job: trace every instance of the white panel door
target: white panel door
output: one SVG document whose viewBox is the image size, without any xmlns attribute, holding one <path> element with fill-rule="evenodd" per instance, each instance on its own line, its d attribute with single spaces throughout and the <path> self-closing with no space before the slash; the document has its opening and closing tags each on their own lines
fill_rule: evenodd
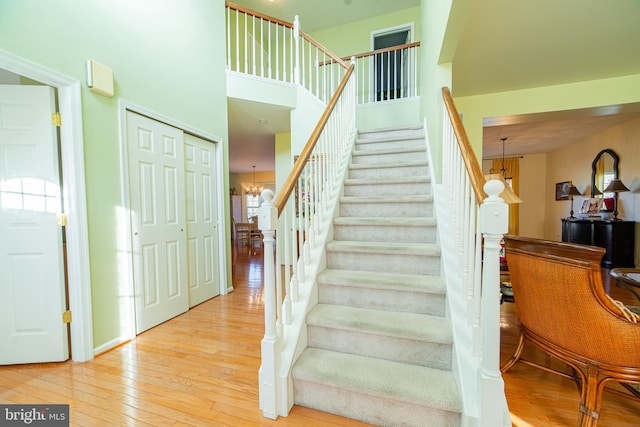
<svg viewBox="0 0 640 427">
<path fill-rule="evenodd" d="M 184 139 L 185 159 L 186 207 L 187 225 L 188 280 L 189 285 L 189 306 L 192 307 L 218 295 L 220 291 L 219 274 L 218 239 L 217 195 L 215 151 L 215 144 L 185 133 Z"/>
<path fill-rule="evenodd" d="M 136 331 L 140 333 L 188 310 L 186 235 L 184 188 L 184 160 L 183 131 L 131 112 L 127 112 L 127 130 L 130 203 L 132 231 L 133 263 L 136 315 Z"/>
<path fill-rule="evenodd" d="M 65 297 L 62 229 L 57 224 L 57 215 L 61 210 L 61 193 L 56 130 L 52 123 L 51 115 L 55 110 L 54 93 L 52 88 L 44 86 L 20 86 L 0 85 L 0 364 L 7 364 L 61 361 L 68 359 L 68 331 L 61 318 L 66 306 Z"/>
</svg>

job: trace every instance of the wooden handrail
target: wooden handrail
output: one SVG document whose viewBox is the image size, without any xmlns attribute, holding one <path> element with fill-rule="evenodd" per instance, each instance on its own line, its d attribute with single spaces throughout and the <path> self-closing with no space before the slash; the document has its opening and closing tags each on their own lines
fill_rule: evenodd
<svg viewBox="0 0 640 427">
<path fill-rule="evenodd" d="M 279 25 L 293 29 L 293 24 L 261 13 L 241 6 L 235 4 L 227 1 L 225 4 L 227 8 L 235 10 L 246 14 L 252 16 L 266 20 Z"/>
<path fill-rule="evenodd" d="M 442 88 L 442 94 L 456 137 L 467 170 L 469 174 L 470 181 L 475 194 L 476 204 L 480 205 L 487 196 L 483 188 L 486 181 L 479 163 L 473 151 L 466 132 L 454 103 L 449 89 L 446 86 Z"/>
<path fill-rule="evenodd" d="M 326 48 L 302 31 L 300 31 L 300 35 L 306 40 L 324 53 L 334 61 L 323 61 L 329 63 L 336 62 L 340 64 L 343 68 L 348 69 L 349 65 L 350 58 L 341 58 L 332 53 Z M 321 62 L 320 65 L 324 65 Z"/>
<path fill-rule="evenodd" d="M 273 205 L 277 208 L 278 216 L 280 216 L 285 206 L 286 202 L 289 198 L 307 162 L 310 158 L 313 151 L 322 132 L 328 121 L 330 116 L 336 105 L 356 65 L 350 64 L 344 76 L 314 129 L 285 182 L 273 201 Z"/>
<path fill-rule="evenodd" d="M 357 59 L 369 56 L 372 56 L 389 52 L 417 47 L 421 46 L 420 45 L 420 41 L 416 42 L 400 45 L 390 47 L 366 52 L 351 56 L 339 58 L 344 61 L 349 61 L 353 58 Z M 324 61 L 319 64 L 321 66 L 326 65 L 332 63 L 332 61 Z"/>
<path fill-rule="evenodd" d="M 244 13 L 250 16 L 254 16 L 261 19 L 289 28 L 294 29 L 294 25 L 290 23 L 261 13 L 235 4 L 227 1 L 225 3 L 228 8 Z M 337 57 L 337 56 L 329 51 L 329 50 L 302 31 L 298 31 L 303 38 L 323 52 L 328 56 L 333 59 L 333 62 L 339 63 L 343 68 L 347 69 L 349 66 L 348 62 L 349 58 L 345 59 Z"/>
</svg>

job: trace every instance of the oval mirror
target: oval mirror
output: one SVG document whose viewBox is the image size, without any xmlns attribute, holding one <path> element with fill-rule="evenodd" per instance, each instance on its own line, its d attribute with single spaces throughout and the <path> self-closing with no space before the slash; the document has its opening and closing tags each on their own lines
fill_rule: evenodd
<svg viewBox="0 0 640 427">
<path fill-rule="evenodd" d="M 618 179 L 618 169 L 619 157 L 612 149 L 604 149 L 597 154 L 592 163 L 591 188 L 591 199 L 598 195 L 602 195 L 602 191 L 612 179 Z"/>
</svg>

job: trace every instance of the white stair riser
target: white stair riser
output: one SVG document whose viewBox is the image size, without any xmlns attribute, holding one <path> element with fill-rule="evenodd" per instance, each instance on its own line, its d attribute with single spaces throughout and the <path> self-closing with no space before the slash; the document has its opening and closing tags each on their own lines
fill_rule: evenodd
<svg viewBox="0 0 640 427">
<path fill-rule="evenodd" d="M 417 182 L 413 183 L 382 183 L 378 184 L 374 183 L 366 184 L 352 184 L 346 183 L 344 187 L 344 196 L 373 196 L 394 195 L 398 196 L 413 195 L 426 195 L 431 194 L 431 186 L 429 182 Z"/>
<path fill-rule="evenodd" d="M 308 346 L 317 348 L 400 362 L 437 369 L 451 370 L 452 349 L 450 344 L 440 344 L 405 338 L 376 335 L 354 331 L 336 329 L 313 325 L 308 325 Z"/>
<path fill-rule="evenodd" d="M 406 312 L 439 316 L 445 316 L 445 296 L 442 294 L 436 294 L 413 292 L 405 292 L 381 289 L 377 288 L 355 287 L 342 285 L 326 284 L 321 284 L 319 287 L 319 303 L 327 304 L 344 305 L 354 307 L 372 309 L 377 309 L 385 311 L 393 311 Z"/>
<path fill-rule="evenodd" d="M 374 153 L 368 153 L 354 152 L 352 156 L 352 164 L 384 164 L 393 163 L 412 162 L 418 160 L 426 160 L 426 152 L 414 151 L 398 151 L 400 152 Z"/>
<path fill-rule="evenodd" d="M 426 144 L 423 136 L 422 138 L 402 140 L 383 140 L 377 141 L 374 139 L 360 139 L 356 141 L 355 148 L 357 150 L 380 150 L 404 148 L 425 148 Z"/>
<path fill-rule="evenodd" d="M 408 226 L 398 225 L 394 226 L 378 225 L 350 225 L 334 224 L 334 239 L 339 240 L 393 242 L 406 243 L 434 243 L 436 239 L 436 228 L 427 226 Z"/>
<path fill-rule="evenodd" d="M 461 425 L 461 414 L 416 404 L 402 400 L 398 400 L 377 395 L 362 393 L 352 390 L 346 390 L 329 385 L 308 381 L 295 380 L 294 385 L 295 404 L 306 407 L 330 413 L 339 414 L 368 423 L 381 426 L 430 426 L 457 427 Z"/>
<path fill-rule="evenodd" d="M 370 216 L 374 209 L 376 217 L 402 217 L 433 216 L 433 204 L 430 202 L 403 202 L 389 201 L 391 202 L 369 203 L 341 203 L 340 208 L 340 215 L 344 217 L 363 217 Z"/>
<path fill-rule="evenodd" d="M 428 176 L 429 172 L 427 166 L 423 165 L 412 165 L 400 167 L 381 167 L 374 165 L 370 165 L 370 167 L 364 168 L 351 168 L 349 171 L 349 177 L 352 179 L 382 179 L 399 178 L 419 176 Z"/>
<path fill-rule="evenodd" d="M 440 275 L 440 256 L 376 253 L 346 252 L 340 251 L 331 251 L 327 250 L 327 268 L 361 271 L 413 274 Z"/>
</svg>

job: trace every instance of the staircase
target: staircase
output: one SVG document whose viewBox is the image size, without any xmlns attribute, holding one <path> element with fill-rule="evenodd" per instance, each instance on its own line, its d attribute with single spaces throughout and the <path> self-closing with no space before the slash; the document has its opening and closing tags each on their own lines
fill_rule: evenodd
<svg viewBox="0 0 640 427">
<path fill-rule="evenodd" d="M 445 287 L 440 275 L 441 263 L 424 133 L 421 127 L 359 133 L 340 204 L 339 213 L 333 224 L 334 240 L 326 245 L 327 268 L 318 275 L 318 303 L 307 315 L 307 347 L 296 362 L 292 371 L 295 404 L 383 426 L 461 426 L 462 403 L 452 371 L 452 334 L 445 317 Z"/>
</svg>

